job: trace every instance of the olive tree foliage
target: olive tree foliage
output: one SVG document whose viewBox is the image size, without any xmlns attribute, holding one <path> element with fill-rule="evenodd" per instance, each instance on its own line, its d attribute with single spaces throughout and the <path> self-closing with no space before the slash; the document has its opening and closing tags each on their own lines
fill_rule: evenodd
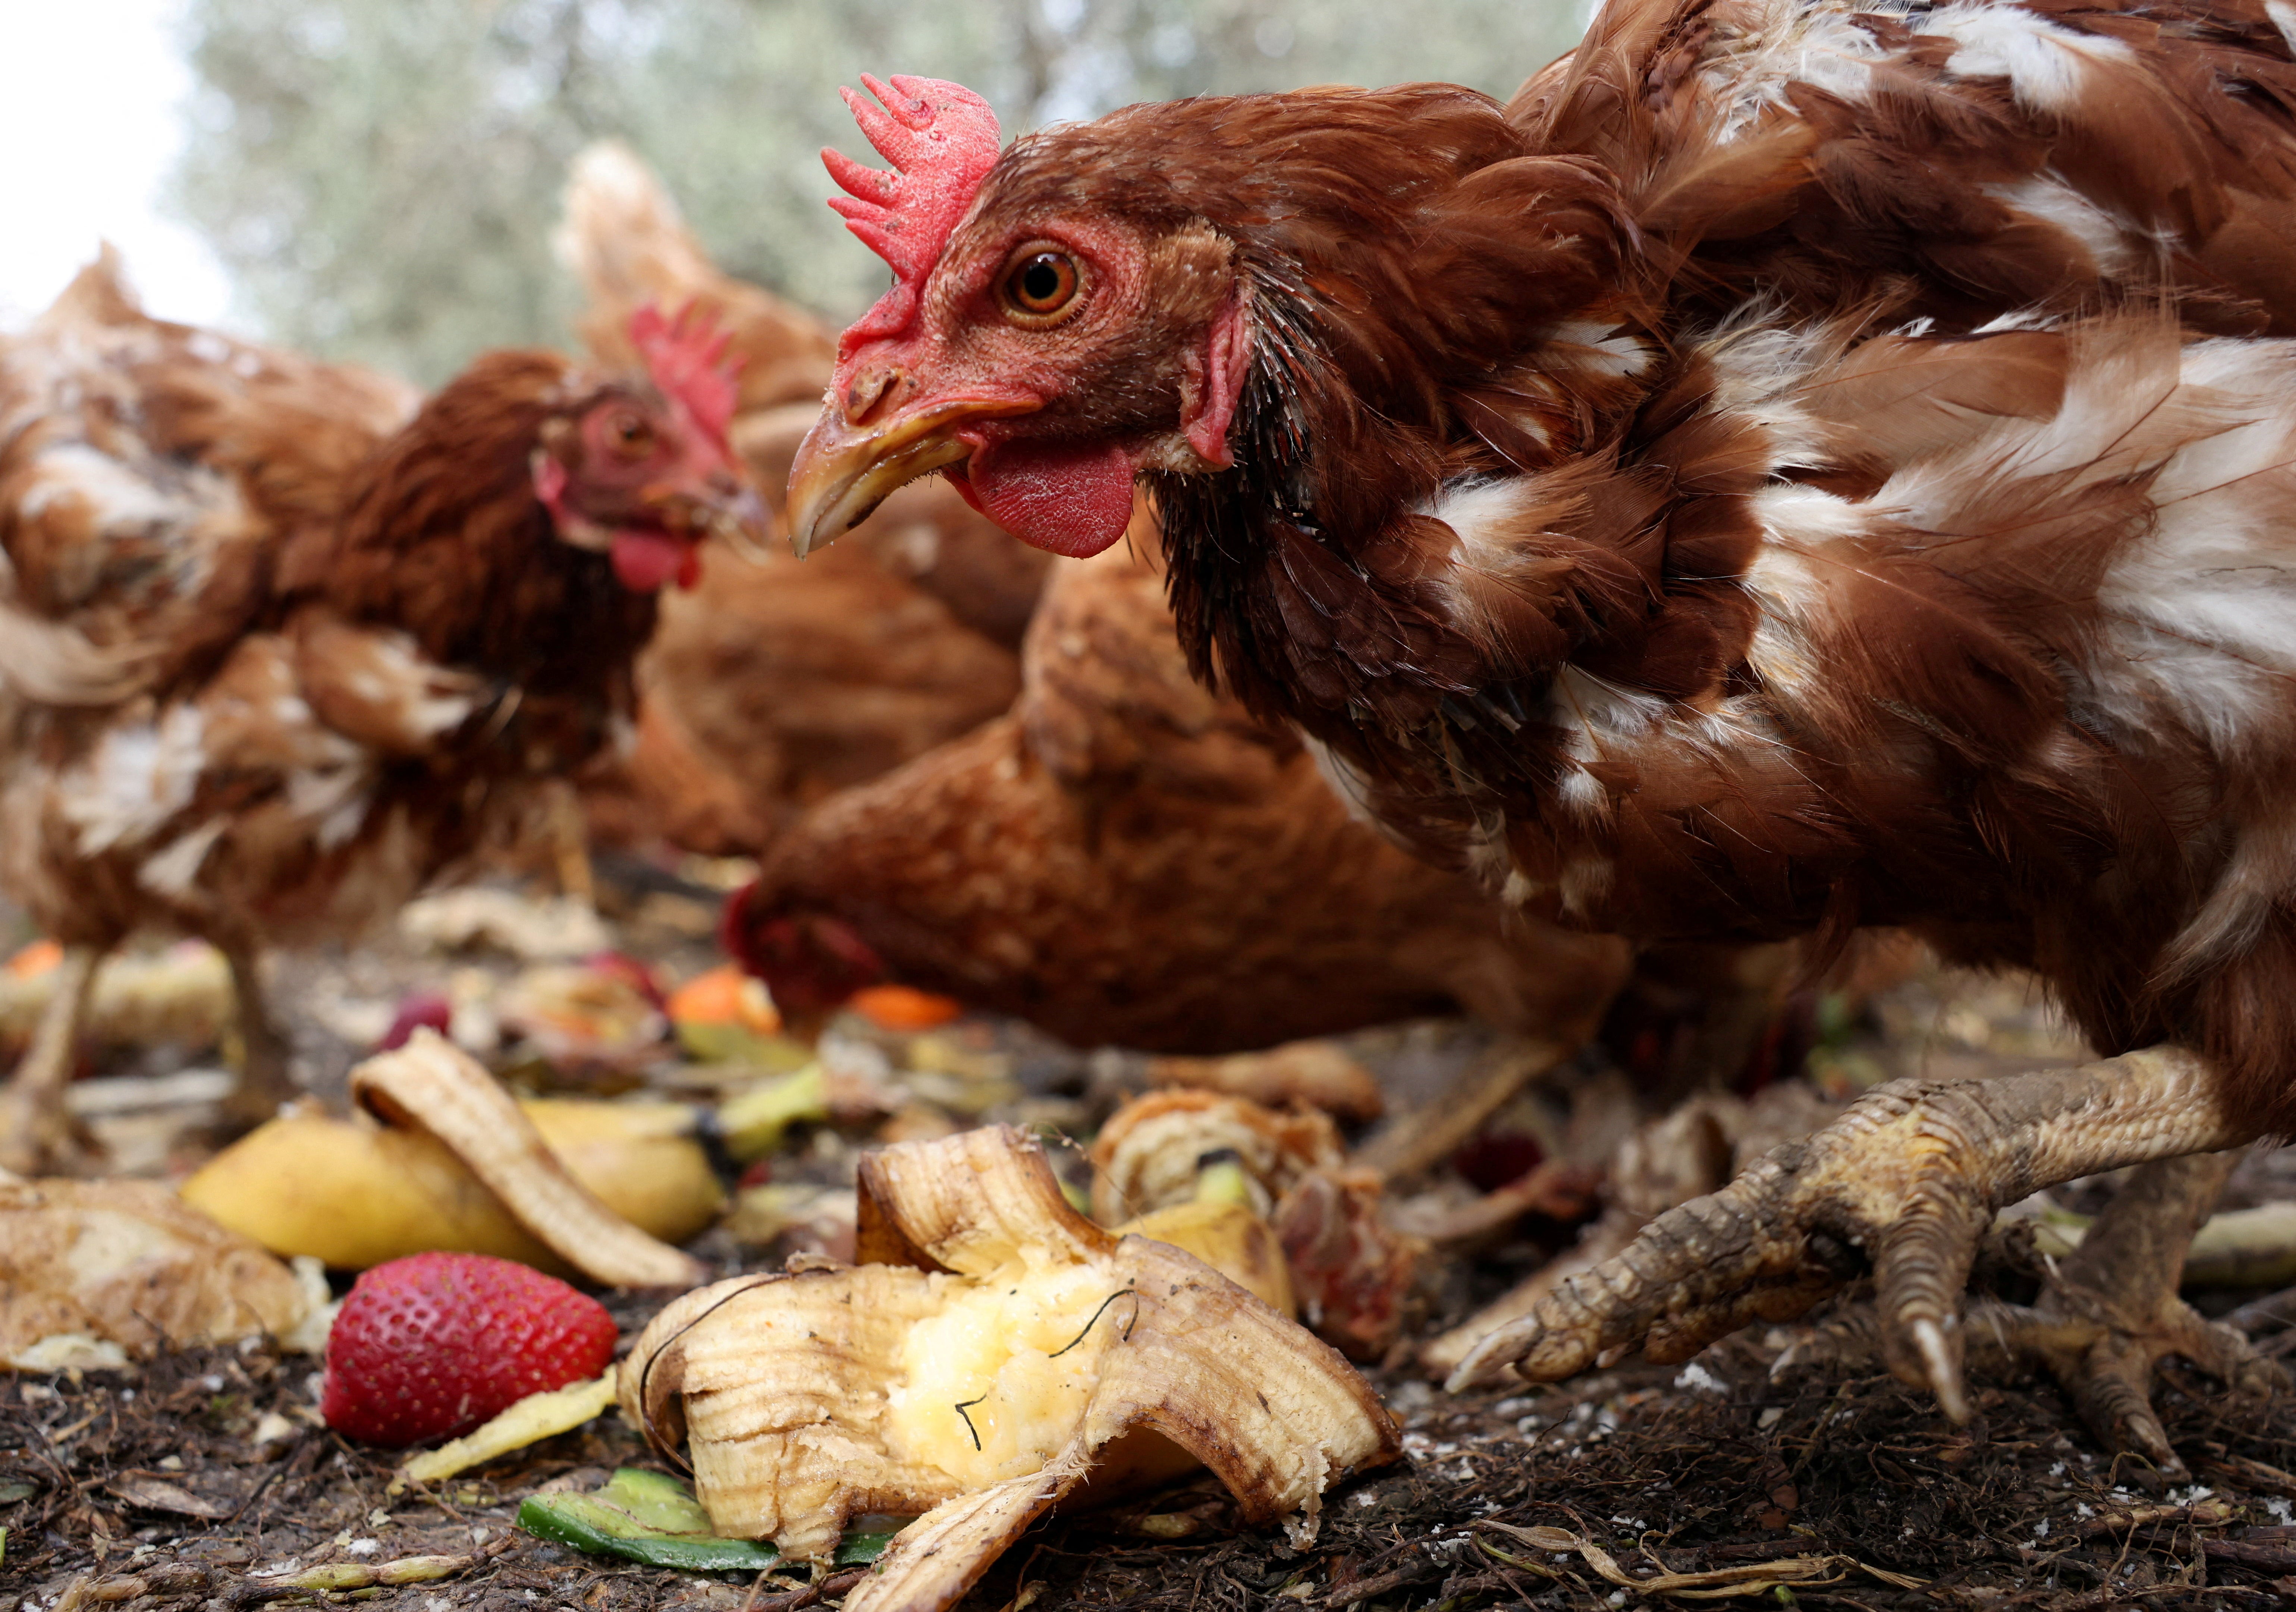
<svg viewBox="0 0 2296 1612">
<path fill-rule="evenodd" d="M 1571 41 L 1582 19 L 1571 0 L 191 0 L 186 44 L 199 88 L 176 193 L 181 212 L 211 237 L 239 286 L 242 322 L 262 334 L 334 357 L 364 359 L 434 383 L 486 346 L 564 343 L 573 296 L 547 245 L 568 162 L 592 139 L 622 137 L 660 171 L 707 246 L 724 266 L 842 322 L 874 296 L 883 273 L 822 204 L 832 188 L 815 155 L 824 143 L 869 156 L 835 92 L 866 71 L 953 78 L 988 97 L 1010 134 L 1140 100 L 1328 83 L 1449 78 L 1502 95 Z"/>
</svg>

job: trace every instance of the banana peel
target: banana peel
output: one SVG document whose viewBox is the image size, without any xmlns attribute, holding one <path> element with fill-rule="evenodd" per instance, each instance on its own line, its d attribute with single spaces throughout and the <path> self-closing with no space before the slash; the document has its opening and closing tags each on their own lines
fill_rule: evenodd
<svg viewBox="0 0 2296 1612">
<path fill-rule="evenodd" d="M 352 1095 L 366 1115 L 341 1121 L 304 1106 L 268 1123 L 213 1158 L 182 1186 L 184 1201 L 278 1253 L 314 1255 L 333 1268 L 363 1269 L 408 1254 L 436 1249 L 487 1253 L 615 1287 L 690 1286 L 704 1270 L 671 1245 L 705 1228 L 723 1208 L 724 1195 L 693 1132 L 694 1111 L 682 1105 L 516 1101 L 470 1056 L 426 1028 L 400 1049 L 366 1060 L 351 1072 Z"/>
<path fill-rule="evenodd" d="M 698 1494 L 717 1534 L 773 1540 L 786 1557 L 825 1562 L 851 1517 L 875 1512 L 917 1516 L 846 1603 L 849 1612 L 938 1612 L 960 1598 L 1024 1527 L 1102 1471 L 1127 1436 L 1154 1436 L 1221 1477 L 1255 1523 L 1304 1512 L 1310 1530 L 1327 1485 L 1348 1471 L 1395 1459 L 1398 1433 L 1370 1387 L 1339 1355 L 1250 1292 L 1169 1242 L 1103 1230 L 1070 1207 L 1036 1142 L 1002 1125 L 884 1150 L 861 1163 L 857 1265 L 808 1262 L 786 1273 L 724 1281 L 678 1298 L 643 1331 L 619 1372 L 624 1412 L 666 1455 L 688 1447 Z"/>
<path fill-rule="evenodd" d="M 1197 1257 L 1289 1319 L 1297 1310 L 1293 1286 L 1282 1245 L 1266 1220 L 1239 1203 L 1200 1200 L 1167 1207 L 1115 1227 L 1114 1236 L 1136 1235 L 1172 1245 Z"/>
<path fill-rule="evenodd" d="M 1175 1090 L 1149 1093 L 1128 1101 L 1103 1127 L 1092 1148 L 1094 1209 L 1106 1219 L 1117 1206 L 1168 1205 L 1192 1192 L 1201 1198 L 1217 1180 L 1224 1196 L 1251 1205 L 1267 1221 L 1283 1248 L 1292 1285 L 1311 1329 L 1353 1361 L 1382 1359 L 1403 1331 L 1426 1245 L 1387 1223 L 1382 1182 L 1376 1173 L 1347 1166 L 1336 1126 L 1327 1115 L 1310 1108 L 1275 1110 L 1244 1098 L 1201 1091 Z"/>
<path fill-rule="evenodd" d="M 1250 1203 L 1264 1215 L 1304 1174 L 1342 1168 L 1346 1157 L 1337 1127 L 1327 1115 L 1315 1109 L 1273 1109 L 1244 1098 L 1198 1090 L 1166 1090 L 1128 1101 L 1103 1125 L 1089 1152 L 1095 1169 L 1091 1202 L 1094 1214 L 1104 1222 L 1188 1200 L 1195 1195 L 1201 1165 L 1214 1154 L 1231 1155 L 1245 1174 Z"/>
<path fill-rule="evenodd" d="M 312 1272 L 318 1291 L 266 1251 L 186 1207 L 158 1183 L 124 1180 L 43 1180 L 0 1184 L 0 1365 L 42 1371 L 72 1366 L 120 1366 L 168 1346 L 235 1343 L 260 1334 L 291 1340 L 325 1304 L 324 1282 Z"/>
</svg>

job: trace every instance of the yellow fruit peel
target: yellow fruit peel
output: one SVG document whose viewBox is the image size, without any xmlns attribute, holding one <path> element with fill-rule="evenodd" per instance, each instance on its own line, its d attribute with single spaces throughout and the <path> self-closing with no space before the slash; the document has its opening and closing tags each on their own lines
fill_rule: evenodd
<svg viewBox="0 0 2296 1612">
<path fill-rule="evenodd" d="M 362 1269 L 413 1253 L 439 1249 L 491 1254 L 612 1286 L 690 1286 L 704 1271 L 671 1245 L 705 1228 L 723 1208 L 724 1196 L 693 1133 L 694 1112 L 680 1104 L 520 1103 L 476 1060 L 426 1029 L 402 1049 L 371 1059 L 352 1071 L 352 1092 L 375 1122 L 338 1120 L 305 1107 L 266 1124 L 209 1162 L 181 1189 L 184 1201 L 276 1252 L 313 1255 L 334 1268 Z"/>
<path fill-rule="evenodd" d="M 825 1123 L 831 1117 L 828 1079 L 822 1067 L 817 1061 L 788 1075 L 761 1082 L 728 1097 L 718 1109 L 717 1124 L 729 1154 L 745 1163 L 779 1151 L 789 1127 L 800 1123 Z"/>
<path fill-rule="evenodd" d="M 1089 1153 L 1095 1167 L 1092 1211 L 1105 1222 L 1156 1209 L 1196 1197 L 1205 1158 L 1215 1154 L 1231 1155 L 1242 1174 L 1241 1191 L 1264 1216 L 1290 1188 L 1308 1173 L 1341 1168 L 1346 1156 L 1337 1128 L 1326 1114 L 1308 1108 L 1278 1112 L 1245 1099 L 1199 1091 L 1173 1090 L 1152 1092 L 1128 1101 L 1102 1128 Z"/>
<path fill-rule="evenodd" d="M 601 1378 L 526 1396 L 469 1434 L 411 1458 L 402 1464 L 390 1488 L 392 1493 L 401 1493 L 408 1485 L 437 1483 L 488 1461 L 586 1424 L 616 1404 L 616 1376 L 611 1372 Z"/>
<path fill-rule="evenodd" d="M 737 1279 L 685 1295 L 646 1328 L 620 1371 L 623 1408 L 666 1454 L 688 1446 L 698 1494 L 719 1534 L 772 1539 L 787 1556 L 826 1561 L 849 1518 L 869 1512 L 918 1516 L 847 1602 L 849 1612 L 938 1612 L 962 1595 L 1024 1526 L 1088 1479 L 1168 1477 L 1174 1462 L 1139 1459 L 1147 1438 L 1212 1469 L 1255 1522 L 1317 1509 L 1327 1485 L 1347 1471 L 1394 1458 L 1397 1431 L 1370 1388 L 1340 1356 L 1257 1296 L 1172 1243 L 1095 1226 L 1070 1207 L 1037 1143 L 1006 1126 L 888 1149 L 862 1161 L 857 1266 L 817 1263 L 782 1275 Z M 1281 1254 L 1255 1239 L 1234 1206 L 1190 1206 L 1193 1215 L 1166 1229 L 1243 1256 L 1264 1284 Z"/>
</svg>

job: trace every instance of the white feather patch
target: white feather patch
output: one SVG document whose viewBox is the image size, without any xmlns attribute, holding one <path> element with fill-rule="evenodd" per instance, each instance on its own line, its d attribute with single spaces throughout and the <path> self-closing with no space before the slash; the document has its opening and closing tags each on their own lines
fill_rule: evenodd
<svg viewBox="0 0 2296 1612">
<path fill-rule="evenodd" d="M 1939 8 L 1916 23 L 1915 32 L 1952 38 L 1958 47 L 1947 64 L 1947 71 L 1963 78 L 2006 78 L 2017 102 L 2033 110 L 2061 113 L 2078 110 L 2095 68 L 2102 63 L 2125 64 L 2134 60 L 2133 51 L 2120 41 L 2065 29 L 2038 12 L 1997 0 L 1990 4 L 1959 4 Z"/>
<path fill-rule="evenodd" d="M 127 724 L 108 730 L 62 794 L 62 814 L 75 829 L 81 855 L 94 855 L 152 837 L 193 799 L 204 763 L 202 715 L 193 705 L 170 706 L 157 721 Z"/>
</svg>

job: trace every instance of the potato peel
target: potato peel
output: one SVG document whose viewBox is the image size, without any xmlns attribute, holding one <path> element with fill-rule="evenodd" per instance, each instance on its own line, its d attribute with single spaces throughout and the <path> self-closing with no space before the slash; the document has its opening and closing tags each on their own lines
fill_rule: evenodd
<svg viewBox="0 0 2296 1612">
<path fill-rule="evenodd" d="M 1325 1487 L 1345 1472 L 1394 1459 L 1398 1430 L 1370 1388 L 1334 1351 L 1188 1252 L 1144 1236 L 1111 1233 L 1070 1208 L 1037 1144 L 1006 1126 L 888 1149 L 862 1161 L 857 1243 L 865 1264 L 734 1280 L 684 1296 L 647 1327 L 620 1370 L 623 1408 L 665 1454 L 689 1445 L 697 1493 L 719 1534 L 772 1539 L 787 1556 L 825 1562 L 849 1518 L 872 1511 L 917 1516 L 846 1603 L 850 1612 L 939 1612 L 964 1593 L 1025 1526 L 1097 1473 L 1108 1446 L 1136 1429 L 1160 1436 L 1221 1477 L 1254 1523 L 1305 1510 L 1311 1524 Z"/>
</svg>

